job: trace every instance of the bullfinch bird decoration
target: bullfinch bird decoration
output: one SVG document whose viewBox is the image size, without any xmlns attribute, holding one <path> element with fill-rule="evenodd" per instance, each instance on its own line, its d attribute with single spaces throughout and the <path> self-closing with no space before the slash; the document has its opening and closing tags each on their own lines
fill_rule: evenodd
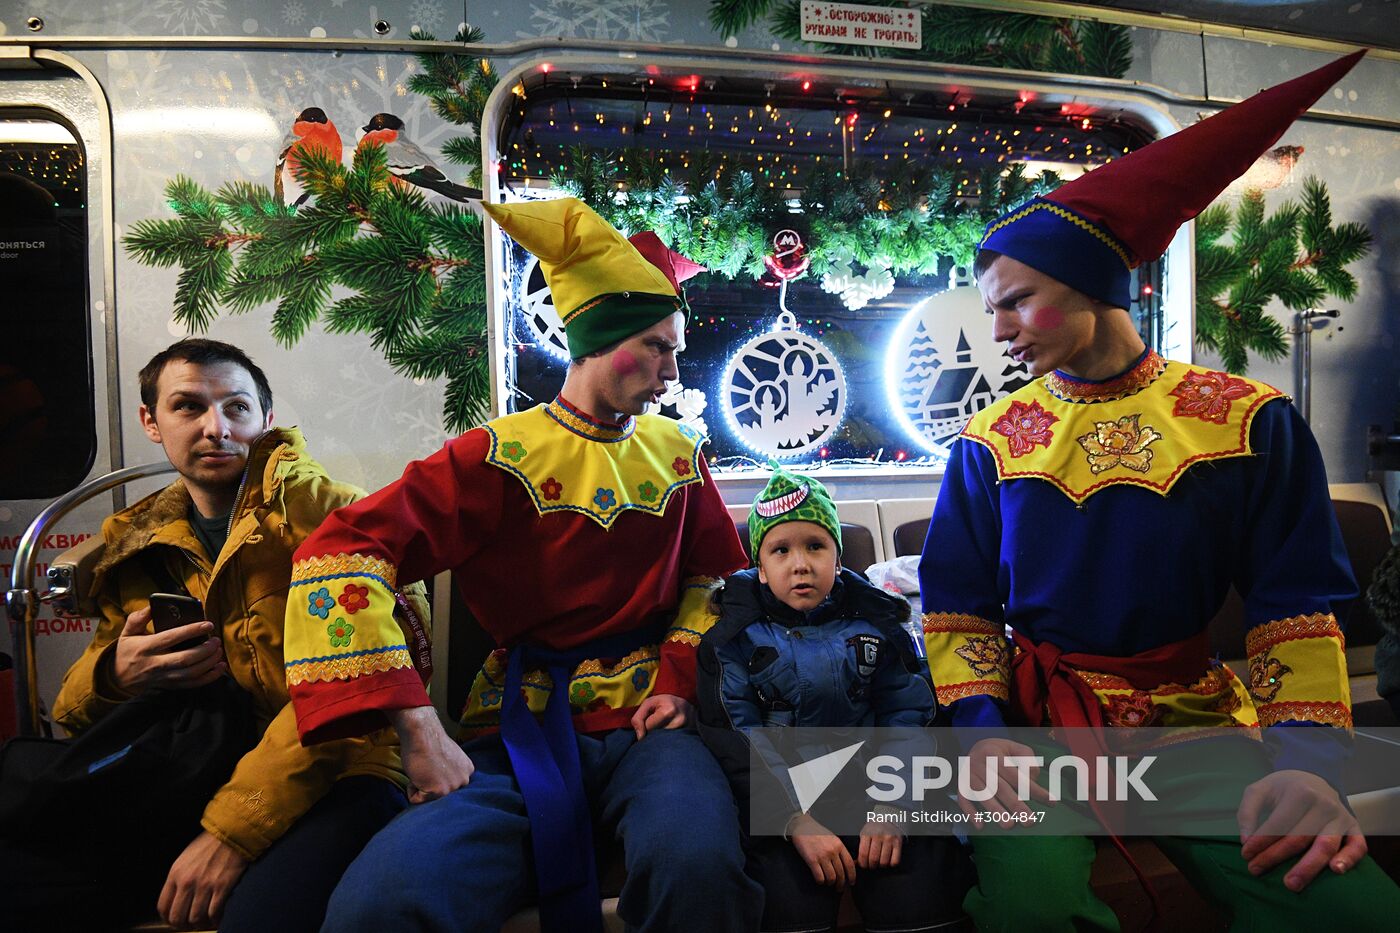
<svg viewBox="0 0 1400 933">
<path fill-rule="evenodd" d="M 317 149 L 336 162 L 341 162 L 343 150 L 342 140 L 334 124 L 320 107 L 308 107 L 301 112 L 282 142 L 278 158 L 274 183 L 275 196 L 280 204 L 302 205 L 310 196 L 296 176 L 302 153 Z"/>
<path fill-rule="evenodd" d="M 451 182 L 424 152 L 405 135 L 403 120 L 391 113 L 378 113 L 362 128 L 364 133 L 357 148 L 378 144 L 384 145 L 389 171 L 399 183 L 417 187 L 427 194 L 434 193 L 458 202 L 479 202 L 483 196 L 480 189 L 464 187 Z"/>
</svg>

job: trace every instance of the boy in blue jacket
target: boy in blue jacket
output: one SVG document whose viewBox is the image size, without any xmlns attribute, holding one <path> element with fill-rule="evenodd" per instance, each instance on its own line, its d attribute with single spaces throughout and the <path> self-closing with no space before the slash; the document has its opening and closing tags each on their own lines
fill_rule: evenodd
<svg viewBox="0 0 1400 933">
<path fill-rule="evenodd" d="M 747 527 L 755 566 L 731 576 L 714 597 L 720 620 L 703 638 L 697 658 L 701 733 L 727 772 L 747 825 L 750 781 L 773 777 L 751 773 L 748 730 L 763 727 L 926 727 L 934 718 L 936 702 L 928 671 L 904 625 L 912 612 L 908 603 L 871 585 L 861 575 L 840 567 L 841 531 L 834 502 L 821 482 L 786 471 L 775 463 L 773 476 L 754 502 Z M 784 836 L 748 836 L 748 872 L 765 888 L 764 931 L 834 930 L 842 891 L 849 885 L 868 931 L 947 929 L 962 922 L 961 899 L 968 886 L 967 865 L 955 838 L 905 837 L 890 823 L 869 822 L 857 837 L 840 837 L 794 806 Z"/>
</svg>

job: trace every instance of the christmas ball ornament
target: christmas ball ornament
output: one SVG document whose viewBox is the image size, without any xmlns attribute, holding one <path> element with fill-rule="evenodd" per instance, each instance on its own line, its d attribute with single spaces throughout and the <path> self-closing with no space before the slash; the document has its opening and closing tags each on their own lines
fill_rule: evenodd
<svg viewBox="0 0 1400 933">
<path fill-rule="evenodd" d="M 888 401 L 902 427 L 925 451 L 947 457 L 953 441 L 974 414 L 1030 381 L 1026 366 L 1011 359 L 992 335 L 992 326 L 978 289 L 955 269 L 951 288 L 917 303 L 894 330 L 885 358 L 885 382 Z"/>
<path fill-rule="evenodd" d="M 784 283 L 802 275 L 810 264 L 810 258 L 805 255 L 805 247 L 798 232 L 786 228 L 774 235 L 774 252 L 764 258 L 765 265 L 772 274 Z"/>
<path fill-rule="evenodd" d="M 795 317 L 784 308 L 771 331 L 750 339 L 731 357 L 720 382 L 723 405 L 731 430 L 750 449 L 782 460 L 817 451 L 843 421 L 848 391 L 842 369 L 832 352 L 818 340 L 799 331 Z"/>
</svg>

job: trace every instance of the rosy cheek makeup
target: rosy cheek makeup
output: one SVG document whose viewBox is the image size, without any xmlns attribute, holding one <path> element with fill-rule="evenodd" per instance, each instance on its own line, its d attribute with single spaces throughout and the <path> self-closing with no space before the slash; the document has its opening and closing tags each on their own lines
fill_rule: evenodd
<svg viewBox="0 0 1400 933">
<path fill-rule="evenodd" d="M 624 349 L 618 349 L 611 355 L 611 366 L 619 376 L 626 376 L 635 372 L 639 367 L 639 362 L 633 354 Z"/>
<path fill-rule="evenodd" d="M 1056 330 L 1064 324 L 1065 316 L 1061 310 L 1053 306 L 1045 306 L 1035 310 L 1031 316 L 1031 324 L 1039 330 Z"/>
</svg>

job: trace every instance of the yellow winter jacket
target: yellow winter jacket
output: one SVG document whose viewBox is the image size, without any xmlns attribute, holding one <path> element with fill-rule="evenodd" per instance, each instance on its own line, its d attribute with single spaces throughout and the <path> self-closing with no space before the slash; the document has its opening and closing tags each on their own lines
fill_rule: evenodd
<svg viewBox="0 0 1400 933">
<path fill-rule="evenodd" d="M 187 518 L 191 498 L 180 480 L 107 519 L 102 526 L 105 551 L 96 569 L 93 590 L 104 616 L 92 642 L 66 675 L 53 709 L 55 720 L 72 734 L 83 730 L 127 698 L 111 679 L 111 656 L 127 615 L 147 605 L 149 593 L 169 590 L 172 578 L 203 603 L 207 618 L 217 624 L 231 675 L 251 695 L 262 734 L 260 742 L 241 759 L 229 781 L 212 798 L 203 812 L 202 827 L 248 859 L 257 859 L 343 776 L 374 774 L 406 787 L 396 734 L 390 727 L 363 737 L 334 741 L 306 748 L 300 744 L 284 674 L 283 631 L 293 552 L 331 511 L 364 495 L 358 488 L 333 481 L 306 452 L 304 438 L 296 429 L 273 429 L 253 444 L 228 538 L 212 567 Z M 156 549 L 169 577 L 160 583 L 152 579 L 150 559 L 132 559 L 146 549 Z M 414 584 L 406 594 L 426 626 L 429 615 L 421 584 Z"/>
</svg>

